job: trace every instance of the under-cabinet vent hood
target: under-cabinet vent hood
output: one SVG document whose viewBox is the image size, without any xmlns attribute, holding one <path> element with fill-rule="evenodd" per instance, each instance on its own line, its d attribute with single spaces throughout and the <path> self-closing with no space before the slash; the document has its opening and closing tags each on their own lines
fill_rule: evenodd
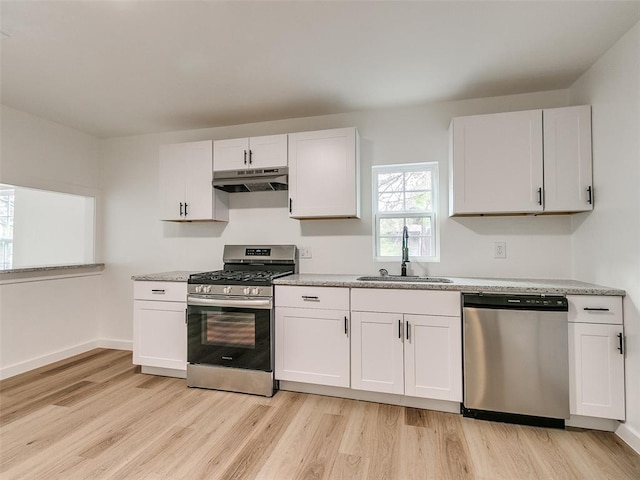
<svg viewBox="0 0 640 480">
<path fill-rule="evenodd" d="M 288 186 L 288 167 L 281 167 L 279 168 L 253 169 L 248 169 L 224 171 L 214 171 L 212 183 L 213 187 L 227 192 L 244 192 L 267 191 L 287 190 Z"/>
</svg>

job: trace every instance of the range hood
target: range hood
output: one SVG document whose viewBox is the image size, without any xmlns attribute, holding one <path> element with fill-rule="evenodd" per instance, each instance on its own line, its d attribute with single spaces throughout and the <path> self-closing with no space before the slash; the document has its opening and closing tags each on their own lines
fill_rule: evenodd
<svg viewBox="0 0 640 480">
<path fill-rule="evenodd" d="M 278 168 L 254 169 L 249 169 L 222 171 L 213 171 L 212 187 L 228 192 L 244 192 L 267 191 L 287 190 L 288 186 L 288 167 L 280 167 Z"/>
</svg>

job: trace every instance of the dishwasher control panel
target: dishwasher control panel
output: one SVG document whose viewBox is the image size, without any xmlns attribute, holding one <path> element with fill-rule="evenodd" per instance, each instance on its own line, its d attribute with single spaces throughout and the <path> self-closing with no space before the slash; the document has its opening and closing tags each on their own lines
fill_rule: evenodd
<svg viewBox="0 0 640 480">
<path fill-rule="evenodd" d="M 488 294 L 478 293 L 476 294 L 463 294 L 463 307 L 487 308 L 492 309 L 512 309 L 535 310 L 568 311 L 568 303 L 566 297 L 562 296 L 507 294 Z"/>
</svg>

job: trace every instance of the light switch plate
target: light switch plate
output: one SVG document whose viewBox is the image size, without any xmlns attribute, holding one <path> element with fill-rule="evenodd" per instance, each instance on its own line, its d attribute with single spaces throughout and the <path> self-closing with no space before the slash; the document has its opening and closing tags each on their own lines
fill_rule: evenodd
<svg viewBox="0 0 640 480">
<path fill-rule="evenodd" d="M 312 258 L 312 255 L 310 247 L 299 247 L 299 257 L 302 258 L 306 259 L 308 258 Z"/>
</svg>

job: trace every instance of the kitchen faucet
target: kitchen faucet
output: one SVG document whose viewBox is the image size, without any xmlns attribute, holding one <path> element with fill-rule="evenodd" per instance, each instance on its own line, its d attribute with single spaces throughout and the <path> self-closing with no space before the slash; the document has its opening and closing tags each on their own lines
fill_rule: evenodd
<svg viewBox="0 0 640 480">
<path fill-rule="evenodd" d="M 403 227 L 402 246 L 402 255 L 401 272 L 401 276 L 407 276 L 407 270 L 406 263 L 409 262 L 409 258 L 408 241 L 409 238 L 408 229 L 406 225 Z"/>
</svg>

